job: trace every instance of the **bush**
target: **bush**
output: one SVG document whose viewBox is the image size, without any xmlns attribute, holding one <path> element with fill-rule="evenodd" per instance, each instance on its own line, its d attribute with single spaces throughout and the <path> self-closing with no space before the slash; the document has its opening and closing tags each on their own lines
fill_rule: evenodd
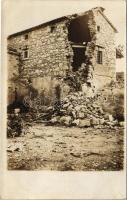
<svg viewBox="0 0 127 200">
<path fill-rule="evenodd" d="M 104 102 L 102 102 L 102 106 L 105 113 L 109 113 L 110 114 L 116 119 L 119 121 L 124 121 L 124 91 L 123 89 L 113 88 L 112 92 L 108 92 L 105 94 L 103 94 L 101 95 L 106 97 L 106 101 Z"/>
<path fill-rule="evenodd" d="M 8 115 L 7 130 L 7 137 L 11 137 L 20 136 L 22 133 L 23 125 L 22 127 L 22 122 L 20 114 L 16 115 L 15 114 L 11 114 L 9 115 Z"/>
<path fill-rule="evenodd" d="M 115 95 L 115 99 L 114 112 L 114 118 L 118 119 L 120 121 L 124 121 L 124 94 L 120 93 L 122 94 L 119 94 Z"/>
</svg>

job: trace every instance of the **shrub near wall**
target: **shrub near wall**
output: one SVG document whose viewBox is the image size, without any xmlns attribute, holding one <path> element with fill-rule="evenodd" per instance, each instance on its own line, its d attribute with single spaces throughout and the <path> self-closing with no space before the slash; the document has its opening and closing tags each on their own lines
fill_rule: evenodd
<svg viewBox="0 0 127 200">
<path fill-rule="evenodd" d="M 120 94 L 115 95 L 115 99 L 114 110 L 114 117 L 120 121 L 124 121 L 124 94 L 122 93 L 118 93 Z"/>
<path fill-rule="evenodd" d="M 106 101 L 104 102 L 102 102 L 102 104 L 104 111 L 113 115 L 113 117 L 119 121 L 124 121 L 124 90 L 122 87 L 121 89 L 113 88 L 112 91 L 110 87 L 107 91 L 107 93 L 104 92 L 106 91 L 102 92 L 106 94 L 102 94 L 104 97 L 105 95 Z"/>
</svg>

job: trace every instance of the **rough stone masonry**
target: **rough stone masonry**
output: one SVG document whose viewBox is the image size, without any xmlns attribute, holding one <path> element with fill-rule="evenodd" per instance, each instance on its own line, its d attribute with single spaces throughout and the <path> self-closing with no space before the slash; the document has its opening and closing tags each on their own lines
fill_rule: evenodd
<svg viewBox="0 0 127 200">
<path fill-rule="evenodd" d="M 8 104 L 12 103 L 15 99 L 15 87 L 17 88 L 18 98 L 20 101 L 24 96 L 29 94 L 31 88 L 38 94 L 43 94 L 51 97 L 55 96 L 56 88 L 60 87 L 61 94 L 62 98 L 69 94 L 71 86 L 65 81 L 68 74 L 75 76 L 79 75 L 79 82 L 82 84 L 79 90 L 86 91 L 92 88 L 92 92 L 101 87 L 115 78 L 115 64 L 116 58 L 115 35 L 117 31 L 115 28 L 105 15 L 103 7 L 97 7 L 83 13 L 66 16 L 60 18 L 14 34 L 8 37 L 8 77 L 9 87 Z"/>
</svg>

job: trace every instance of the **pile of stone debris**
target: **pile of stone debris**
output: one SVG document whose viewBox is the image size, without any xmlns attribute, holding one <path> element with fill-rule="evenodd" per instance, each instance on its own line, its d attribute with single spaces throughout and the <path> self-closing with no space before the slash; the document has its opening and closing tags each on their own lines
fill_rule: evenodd
<svg viewBox="0 0 127 200">
<path fill-rule="evenodd" d="M 71 93 L 62 100 L 61 99 L 57 99 L 52 106 L 39 106 L 38 109 L 39 110 L 31 108 L 28 113 L 19 113 L 20 109 L 15 109 L 15 112 L 11 114 L 8 114 L 8 121 L 7 136 L 10 137 L 20 136 L 26 134 L 28 126 L 32 126 L 32 123 L 45 123 L 51 125 L 60 125 L 69 127 L 70 126 L 76 126 L 81 128 L 86 127 L 95 127 L 99 128 L 106 127 L 113 127 L 120 126 L 124 127 L 124 122 L 120 121 L 120 123 L 116 118 L 115 120 L 113 116 L 113 112 L 111 112 L 111 105 L 108 103 L 112 100 L 107 98 L 109 94 L 109 89 L 104 89 L 99 91 L 93 96 L 92 97 L 88 96 L 82 92 L 80 91 Z M 110 96 L 113 96 L 111 92 Z"/>
<path fill-rule="evenodd" d="M 62 105 L 60 105 L 59 109 L 56 110 L 53 114 L 50 121 L 51 124 L 58 124 L 68 126 L 88 127 L 93 126 L 98 126 L 102 125 L 109 126 L 114 126 L 118 125 L 118 121 L 114 119 L 113 118 L 111 114 L 107 113 L 104 112 L 101 105 L 97 105 L 99 104 L 95 102 L 97 97 L 87 97 L 81 92 L 76 92 L 74 93 L 69 95 L 62 101 Z"/>
</svg>

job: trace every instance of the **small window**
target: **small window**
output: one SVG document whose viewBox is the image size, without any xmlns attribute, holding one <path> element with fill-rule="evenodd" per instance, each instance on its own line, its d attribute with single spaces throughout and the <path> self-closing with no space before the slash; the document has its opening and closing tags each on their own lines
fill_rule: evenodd
<svg viewBox="0 0 127 200">
<path fill-rule="evenodd" d="M 28 58 L 28 50 L 24 50 L 24 58 Z"/>
<path fill-rule="evenodd" d="M 29 57 L 29 50 L 27 46 L 26 46 L 24 50 L 23 48 L 23 59 L 28 59 Z"/>
<path fill-rule="evenodd" d="M 100 26 L 97 26 L 97 31 L 100 32 Z"/>
<path fill-rule="evenodd" d="M 27 33 L 24 37 L 25 41 L 26 40 L 28 39 L 28 35 Z"/>
<path fill-rule="evenodd" d="M 51 33 L 53 33 L 56 27 L 55 26 L 51 26 Z"/>
<path fill-rule="evenodd" d="M 98 64 L 102 64 L 102 51 L 98 50 L 100 51 L 97 51 L 97 62 Z"/>
</svg>

